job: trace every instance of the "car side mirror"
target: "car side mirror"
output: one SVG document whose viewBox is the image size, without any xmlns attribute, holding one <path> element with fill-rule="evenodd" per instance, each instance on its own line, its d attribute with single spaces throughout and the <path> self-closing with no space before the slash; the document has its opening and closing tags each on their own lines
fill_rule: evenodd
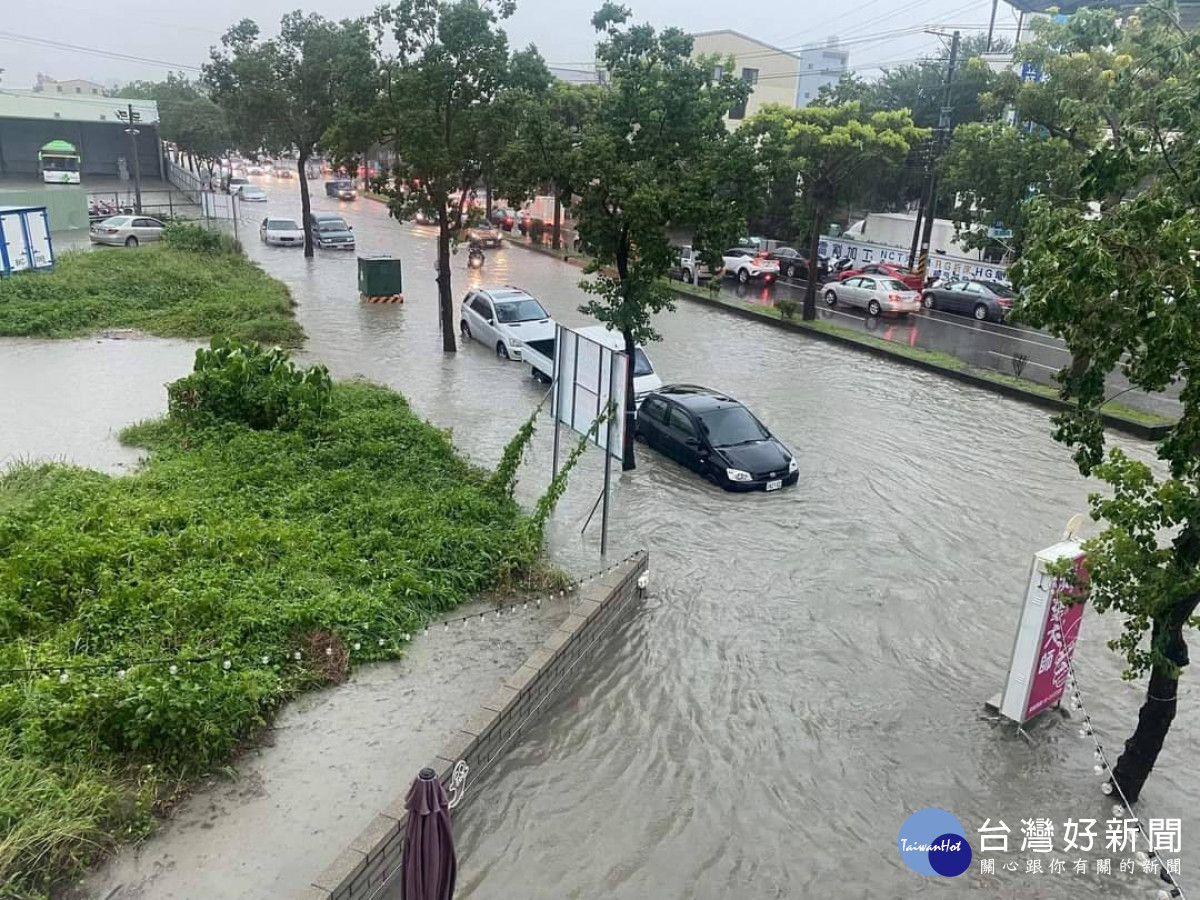
<svg viewBox="0 0 1200 900">
<path fill-rule="evenodd" d="M 495 323 L 493 318 L 492 317 L 488 317 L 486 322 L 490 325 L 494 325 Z"/>
</svg>

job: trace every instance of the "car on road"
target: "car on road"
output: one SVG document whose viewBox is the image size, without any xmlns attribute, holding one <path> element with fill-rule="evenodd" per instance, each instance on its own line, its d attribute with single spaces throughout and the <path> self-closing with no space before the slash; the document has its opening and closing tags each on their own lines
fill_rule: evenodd
<svg viewBox="0 0 1200 900">
<path fill-rule="evenodd" d="M 304 246 L 304 232 L 298 222 L 289 218 L 265 217 L 260 225 L 260 239 L 263 243 L 274 246 Z"/>
<path fill-rule="evenodd" d="M 743 284 L 753 279 L 761 279 L 767 282 L 775 281 L 780 270 L 777 262 L 757 256 L 755 250 L 744 247 L 735 247 L 725 251 L 723 255 L 724 275 L 736 277 L 739 282 Z"/>
<path fill-rule="evenodd" d="M 866 309 L 871 316 L 886 314 L 906 315 L 919 311 L 921 307 L 921 295 L 898 280 L 888 277 L 864 275 L 827 283 L 824 287 L 824 300 L 830 308 L 839 304 Z"/>
<path fill-rule="evenodd" d="M 323 249 L 354 250 L 356 245 L 352 227 L 348 225 L 341 216 L 331 213 L 315 213 L 311 215 L 310 226 L 313 239 L 316 246 Z"/>
<path fill-rule="evenodd" d="M 280 166 L 276 166 L 272 171 L 273 177 L 284 179 L 291 179 L 293 176 L 293 172 L 291 168 Z"/>
<path fill-rule="evenodd" d="M 466 241 L 477 242 L 485 248 L 500 248 L 502 241 L 501 231 L 489 222 L 479 222 L 466 229 L 465 234 Z"/>
<path fill-rule="evenodd" d="M 650 446 L 721 487 L 729 491 L 777 490 L 798 482 L 798 464 L 793 454 L 740 402 L 724 393 L 693 385 L 670 385 L 649 393 L 642 402 L 636 422 L 636 436 Z"/>
<path fill-rule="evenodd" d="M 784 277 L 804 279 L 808 279 L 809 265 L 807 255 L 789 246 L 777 246 L 767 254 L 767 258 L 773 260 L 778 264 L 780 272 Z M 828 275 L 828 262 L 818 255 L 817 277 L 819 281 L 824 280 Z"/>
<path fill-rule="evenodd" d="M 244 202 L 266 202 L 268 198 L 266 192 L 260 187 L 256 185 L 248 185 L 241 186 L 237 196 Z"/>
<path fill-rule="evenodd" d="M 256 176 L 265 174 L 267 172 L 267 168 L 259 164 L 251 164 L 246 167 L 246 174 Z"/>
<path fill-rule="evenodd" d="M 474 289 L 465 296 L 461 308 L 460 329 L 464 339 L 474 339 L 493 349 L 499 358 L 521 361 L 525 344 L 549 340 L 552 344 L 556 331 L 555 322 L 537 299 L 523 290 L 510 286 L 492 286 Z"/>
<path fill-rule="evenodd" d="M 351 201 L 355 199 L 357 194 L 354 184 L 350 179 L 336 179 L 325 182 L 325 187 L 326 195 L 330 197 L 334 197 L 340 200 Z"/>
<path fill-rule="evenodd" d="M 959 279 L 926 289 L 921 296 L 926 309 L 943 311 L 973 316 L 978 321 L 1002 322 L 1011 310 L 1016 298 L 1015 292 L 1008 286 L 998 282 L 973 279 Z"/>
<path fill-rule="evenodd" d="M 509 232 L 513 229 L 516 219 L 516 214 L 511 208 L 503 207 L 496 207 L 492 209 L 491 218 L 491 222 L 497 227 Z"/>
<path fill-rule="evenodd" d="M 236 194 L 243 188 L 250 184 L 247 178 L 241 175 L 233 174 L 225 181 L 225 188 L 228 194 Z"/>
<path fill-rule="evenodd" d="M 141 243 L 157 241 L 161 240 L 165 226 L 163 222 L 150 217 L 135 215 L 120 215 L 107 218 L 90 226 L 89 237 L 92 243 L 116 246 L 136 247 Z"/>
<path fill-rule="evenodd" d="M 923 276 L 919 273 L 913 272 L 905 267 L 892 263 L 883 262 L 867 264 L 862 266 L 849 268 L 837 274 L 837 279 L 844 281 L 850 278 L 866 275 L 893 279 L 904 283 L 909 290 L 920 291 L 924 286 Z"/>
<path fill-rule="evenodd" d="M 419 225 L 433 225 L 438 224 L 436 215 L 423 210 L 418 210 L 414 216 L 414 222 Z"/>
<path fill-rule="evenodd" d="M 710 265 L 704 261 L 699 251 L 687 245 L 676 248 L 677 257 L 670 274 L 689 284 L 700 284 L 714 277 L 721 277 L 724 271 L 723 267 L 718 267 L 715 273 L 711 270 Z"/>
</svg>

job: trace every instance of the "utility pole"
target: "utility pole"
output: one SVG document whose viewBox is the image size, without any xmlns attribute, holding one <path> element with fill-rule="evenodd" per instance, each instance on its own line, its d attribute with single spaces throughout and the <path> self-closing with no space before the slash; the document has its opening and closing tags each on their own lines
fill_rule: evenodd
<svg viewBox="0 0 1200 900">
<path fill-rule="evenodd" d="M 951 126 L 951 95 L 953 79 L 960 43 L 960 31 L 953 31 L 951 48 L 943 86 L 943 99 L 940 111 L 935 155 L 927 175 L 924 206 L 925 217 L 921 239 L 917 271 L 924 283 L 928 266 L 928 259 L 933 226 L 936 215 L 937 191 L 937 176 L 936 167 L 948 140 Z"/>
<path fill-rule="evenodd" d="M 993 0 L 992 7 L 987 36 L 986 52 L 990 53 L 993 45 L 993 36 L 998 4 L 999 0 Z"/>
<path fill-rule="evenodd" d="M 141 133 L 136 127 L 136 123 L 140 118 L 140 114 L 134 111 L 132 104 L 128 104 L 127 113 L 127 127 L 125 131 L 130 137 L 130 142 L 134 167 L 135 191 L 135 209 L 138 215 L 142 215 L 142 205 L 140 171 L 140 164 L 137 137 Z"/>
</svg>

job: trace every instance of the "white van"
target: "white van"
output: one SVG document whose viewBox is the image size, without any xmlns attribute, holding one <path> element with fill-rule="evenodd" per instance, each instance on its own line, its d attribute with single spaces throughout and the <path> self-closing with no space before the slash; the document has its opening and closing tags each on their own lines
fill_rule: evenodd
<svg viewBox="0 0 1200 900">
<path fill-rule="evenodd" d="M 533 376 L 547 384 L 552 380 L 554 359 L 554 339 L 526 342 L 523 359 L 530 364 Z M 635 400 L 639 405 L 644 396 L 662 386 L 662 382 L 641 345 L 637 345 L 633 362 Z M 602 326 L 596 325 L 573 329 L 579 334 L 614 351 L 623 352 L 625 348 L 623 335 Z"/>
</svg>

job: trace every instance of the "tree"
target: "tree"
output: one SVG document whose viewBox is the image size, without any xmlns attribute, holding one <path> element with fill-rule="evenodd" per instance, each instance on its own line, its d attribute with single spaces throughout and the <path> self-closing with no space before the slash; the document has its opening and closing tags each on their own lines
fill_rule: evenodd
<svg viewBox="0 0 1200 900">
<path fill-rule="evenodd" d="M 864 112 L 857 101 L 839 106 L 795 109 L 772 105 L 764 108 L 743 126 L 757 139 L 763 156 L 770 161 L 773 172 L 789 174 L 801 189 L 798 202 L 809 217 L 809 259 L 816 259 L 821 228 L 841 193 L 865 175 L 868 166 L 892 168 L 901 164 L 915 145 L 928 136 L 928 131 L 915 127 L 907 110 Z M 808 279 L 802 318 L 809 321 L 816 318 L 816 279 Z"/>
<path fill-rule="evenodd" d="M 632 363 L 637 345 L 658 339 L 651 321 L 657 312 L 672 308 L 671 295 L 660 283 L 674 261 L 670 232 L 689 232 L 693 243 L 715 261 L 721 249 L 733 241 L 744 227 L 748 198 L 760 195 L 750 145 L 741 138 L 730 134 L 722 119 L 732 106 L 747 97 L 747 86 L 727 75 L 715 81 L 713 65 L 691 58 L 692 38 L 674 27 L 658 33 L 649 25 L 625 26 L 631 14 L 627 8 L 608 2 L 593 16 L 592 23 L 603 36 L 596 52 L 610 80 L 580 138 L 574 180 L 579 197 L 575 221 L 582 241 L 594 255 L 582 286 L 593 298 L 581 309 L 623 336 L 626 353 Z M 633 437 L 634 407 L 633 368 L 630 364 L 626 388 L 624 469 L 634 469 Z"/>
<path fill-rule="evenodd" d="M 1056 91 L 1059 103 L 1040 107 L 1056 133 L 1071 141 L 1093 128 L 1083 107 L 1101 111 L 1110 138 L 1093 144 L 1081 176 L 1083 197 L 1099 203 L 1099 214 L 1083 218 L 1072 205 L 1057 206 L 1046 196 L 1033 200 L 1024 255 L 1015 270 L 1026 295 L 1020 310 L 1027 321 L 1064 338 L 1073 360 L 1059 374 L 1062 395 L 1076 406 L 1056 419 L 1055 438 L 1071 447 L 1080 472 L 1101 478 L 1110 491 L 1089 498 L 1093 518 L 1104 523 L 1101 535 L 1085 543 L 1089 575 L 1087 599 L 1101 614 L 1112 609 L 1124 616 L 1123 633 L 1109 645 L 1125 657 L 1127 680 L 1149 674 L 1146 699 L 1110 779 L 1130 802 L 1136 801 L 1163 745 L 1176 711 L 1179 678 L 1190 659 L 1183 629 L 1197 624 L 1195 613 L 1200 600 L 1200 339 L 1200 47 L 1200 36 L 1184 32 L 1165 14 L 1150 7 L 1127 19 L 1120 34 L 1110 34 L 1090 52 L 1065 61 L 1044 57 L 1046 67 L 1076 73 L 1107 59 L 1113 67 L 1076 81 L 1075 100 L 1065 86 L 1035 90 L 1040 101 Z M 1101 417 L 1107 375 L 1118 367 L 1133 387 L 1157 393 L 1173 386 L 1178 389 L 1182 415 L 1156 447 L 1168 471 L 1164 477 L 1115 448 L 1106 453 Z M 1078 13 L 1054 34 L 1087 36 L 1097 24 L 1096 13 Z"/>
<path fill-rule="evenodd" d="M 422 211 L 438 218 L 438 285 L 443 350 L 456 351 L 450 260 L 451 246 L 467 223 L 469 195 L 484 173 L 485 145 L 493 139 L 491 108 L 505 85 L 512 63 L 505 33 L 497 24 L 514 12 L 515 4 L 506 0 L 496 7 L 473 0 L 403 0 L 376 13 L 376 48 L 382 59 L 383 95 L 375 113 L 379 135 L 394 146 L 398 157 L 390 183 L 380 178 L 379 189 L 389 197 L 390 214 L 403 221 Z M 389 30 L 396 43 L 396 54 L 384 57 L 383 37 Z M 526 65 L 518 59 L 515 68 L 524 71 Z"/>
<path fill-rule="evenodd" d="M 552 248 L 560 249 L 562 209 L 570 204 L 576 189 L 577 178 L 583 172 L 578 161 L 578 153 L 585 125 L 593 114 L 603 91 L 599 86 L 556 82 L 543 92 L 523 95 L 511 119 L 518 124 L 499 162 L 497 187 L 510 202 L 528 199 L 547 188 L 555 199 L 552 230 Z"/>
<path fill-rule="evenodd" d="M 181 155 L 186 155 L 194 171 L 199 163 L 206 167 L 210 177 L 215 169 L 216 161 L 225 155 L 231 147 L 231 134 L 225 113 L 211 99 L 203 89 L 203 85 L 193 82 L 181 73 L 168 73 L 167 79 L 161 82 L 143 81 L 130 82 L 116 92 L 114 96 L 154 100 L 159 107 L 159 131 L 163 140 L 175 145 Z"/>
<path fill-rule="evenodd" d="M 311 207 L 306 164 L 335 121 L 349 117 L 349 110 L 369 108 L 375 100 L 376 72 L 368 30 L 362 19 L 332 22 L 321 17 L 293 12 L 283 17 L 278 38 L 260 41 L 258 25 L 247 18 L 231 28 L 222 38 L 222 50 L 214 49 L 202 75 L 216 102 L 226 110 L 240 146 L 277 152 L 295 149 L 305 232 L 305 256 L 312 257 Z"/>
</svg>

